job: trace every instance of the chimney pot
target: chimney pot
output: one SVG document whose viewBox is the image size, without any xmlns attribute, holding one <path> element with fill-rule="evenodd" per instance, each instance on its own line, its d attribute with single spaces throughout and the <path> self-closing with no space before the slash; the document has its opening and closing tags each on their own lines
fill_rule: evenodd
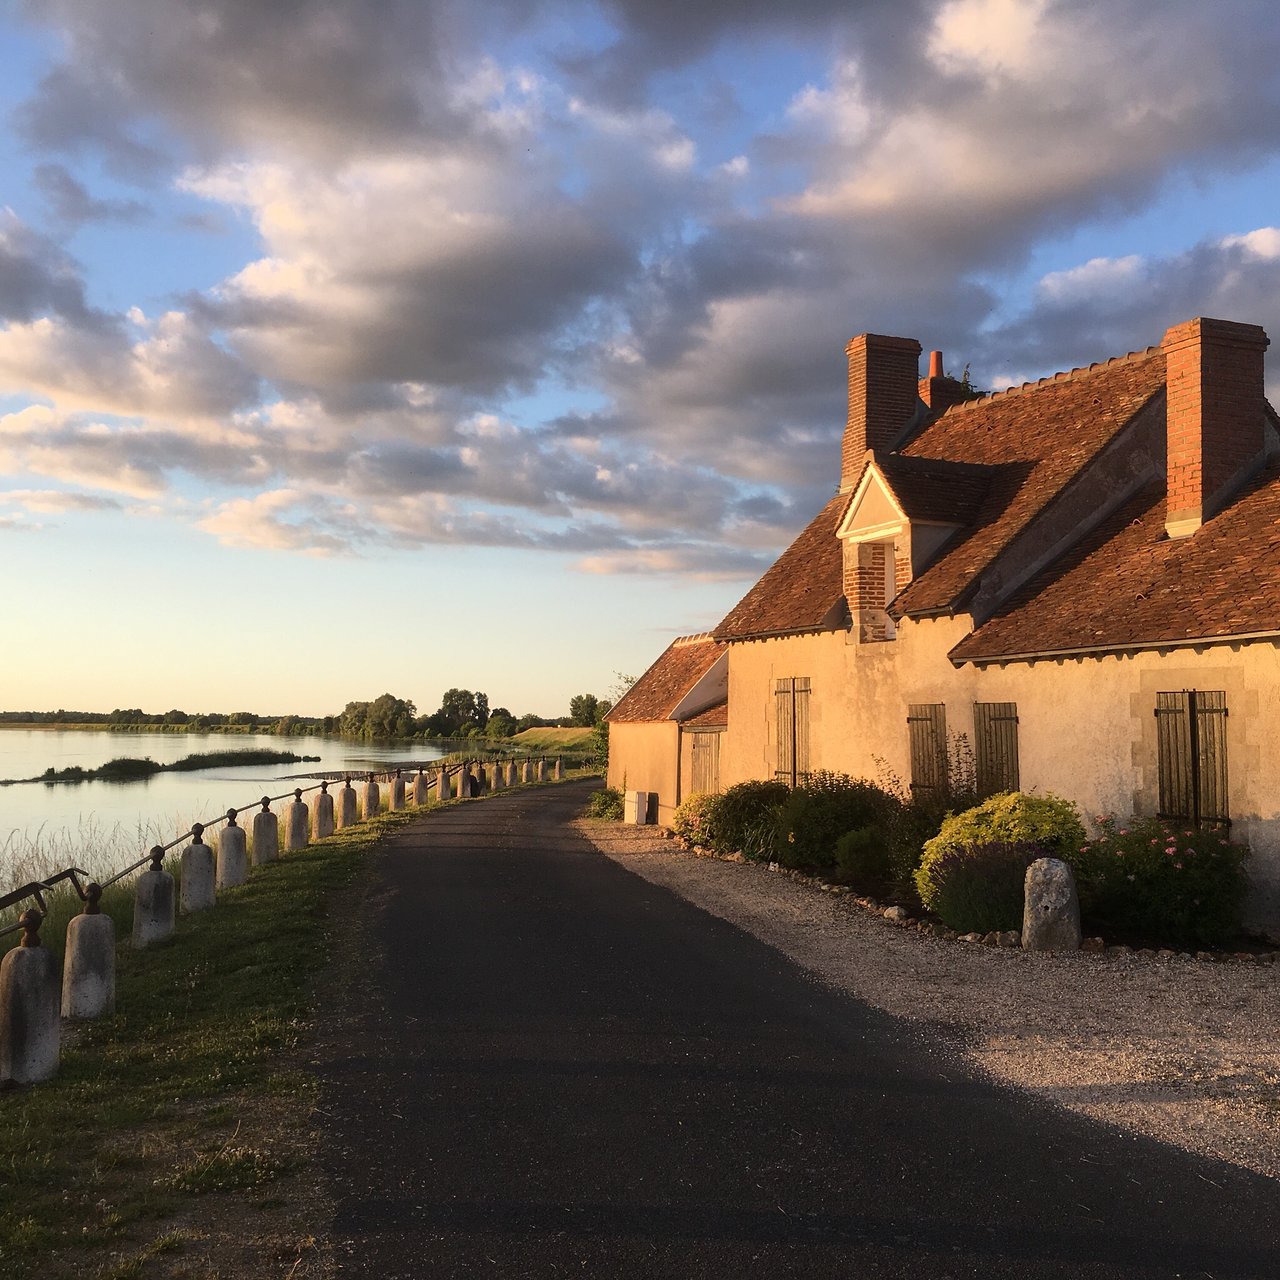
<svg viewBox="0 0 1280 1280">
<path fill-rule="evenodd" d="M 929 378 L 940 378 L 944 376 L 943 371 L 943 361 L 942 352 L 938 350 L 934 350 L 930 352 Z"/>
</svg>

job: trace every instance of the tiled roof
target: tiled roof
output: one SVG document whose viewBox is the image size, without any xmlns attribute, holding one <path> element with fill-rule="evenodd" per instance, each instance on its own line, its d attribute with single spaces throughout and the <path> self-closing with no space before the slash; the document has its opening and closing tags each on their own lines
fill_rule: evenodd
<svg viewBox="0 0 1280 1280">
<path fill-rule="evenodd" d="M 728 715 L 728 700 L 722 700 L 693 716 L 685 718 L 681 722 L 682 729 L 697 728 L 720 728 L 727 727 Z"/>
<path fill-rule="evenodd" d="M 836 533 L 851 497 L 847 493 L 834 497 L 716 628 L 714 635 L 719 640 L 744 639 L 756 636 L 817 630 L 828 624 L 833 612 L 843 601 L 843 549 Z"/>
<path fill-rule="evenodd" d="M 606 717 L 609 724 L 667 719 L 681 700 L 706 673 L 725 650 L 725 646 L 707 633 L 678 638 L 637 681 Z"/>
<path fill-rule="evenodd" d="M 969 532 L 956 535 L 936 561 L 910 583 L 894 602 L 893 613 L 903 615 L 946 611 L 960 602 L 967 588 L 1068 483 L 1164 387 L 1165 355 L 1156 347 L 1121 358 L 950 407 L 903 447 L 905 458 L 928 458 L 980 464 L 994 468 L 987 491 L 977 506 Z"/>
<path fill-rule="evenodd" d="M 909 520 L 969 524 L 977 516 L 997 469 L 991 467 L 940 459 L 881 453 L 875 453 L 874 460 Z"/>
<path fill-rule="evenodd" d="M 1048 569 L 1024 586 L 1002 609 L 951 651 L 954 661 L 1059 653 L 1085 649 L 1140 647 L 1280 631 L 1280 466 L 1271 466 L 1242 496 L 1189 537 L 1170 540 L 1165 534 L 1165 505 L 1162 482 L 1153 482 Z"/>
</svg>

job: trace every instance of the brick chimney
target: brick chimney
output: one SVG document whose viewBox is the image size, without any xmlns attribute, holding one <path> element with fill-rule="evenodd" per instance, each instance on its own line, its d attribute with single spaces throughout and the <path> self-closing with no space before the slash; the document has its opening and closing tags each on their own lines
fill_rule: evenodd
<svg viewBox="0 0 1280 1280">
<path fill-rule="evenodd" d="M 867 449 L 887 449 L 913 417 L 918 403 L 918 363 L 922 348 L 917 340 L 864 333 L 851 340 L 845 349 L 848 360 L 848 417 L 842 445 L 841 492 L 849 492 L 859 479 Z"/>
<path fill-rule="evenodd" d="M 943 369 L 942 352 L 934 350 L 930 354 L 929 376 L 919 381 L 918 392 L 920 399 L 936 414 L 969 398 L 971 393 L 961 381 L 944 374 Z"/>
<path fill-rule="evenodd" d="M 1166 530 L 1171 538 L 1189 536 L 1220 508 L 1233 490 L 1263 458 L 1265 446 L 1264 353 L 1270 342 L 1261 326 L 1198 317 L 1167 330 L 1161 344 L 1166 356 L 1167 406 L 1167 497 Z"/>
</svg>

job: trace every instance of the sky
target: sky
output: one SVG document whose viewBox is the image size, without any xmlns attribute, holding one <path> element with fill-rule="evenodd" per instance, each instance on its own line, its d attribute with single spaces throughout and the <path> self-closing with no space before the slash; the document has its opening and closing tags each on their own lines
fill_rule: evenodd
<svg viewBox="0 0 1280 1280">
<path fill-rule="evenodd" d="M 15 0 L 0 18 L 0 707 L 327 713 L 388 690 L 430 712 L 449 686 L 487 691 L 492 705 L 550 716 L 645 669 L 675 635 L 712 628 L 835 489 L 844 412 L 844 344 L 861 331 L 911 336 L 990 390 L 1157 343 L 1168 326 L 1202 314 L 1280 327 L 1280 13 L 1270 0 L 756 0 Z"/>
</svg>

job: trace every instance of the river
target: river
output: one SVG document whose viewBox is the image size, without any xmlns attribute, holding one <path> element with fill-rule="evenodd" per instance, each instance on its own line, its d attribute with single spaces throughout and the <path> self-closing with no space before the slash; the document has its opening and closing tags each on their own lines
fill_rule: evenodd
<svg viewBox="0 0 1280 1280">
<path fill-rule="evenodd" d="M 322 772 L 357 772 L 438 758 L 444 753 L 437 745 L 419 742 L 365 743 L 322 737 L 289 737 L 263 734 L 117 733 L 104 730 L 44 730 L 0 729 L 0 779 L 27 778 L 76 765 L 90 770 L 118 757 L 148 757 L 161 764 L 202 752 L 261 749 L 320 757 L 319 762 L 228 767 L 190 772 L 166 772 L 133 782 L 33 783 L 0 787 L 0 893 L 24 879 L 44 876 L 73 862 L 100 876 L 143 855 L 152 844 L 165 843 L 198 821 L 207 821 L 231 807 L 242 807 L 264 794 L 278 795 Z"/>
</svg>

